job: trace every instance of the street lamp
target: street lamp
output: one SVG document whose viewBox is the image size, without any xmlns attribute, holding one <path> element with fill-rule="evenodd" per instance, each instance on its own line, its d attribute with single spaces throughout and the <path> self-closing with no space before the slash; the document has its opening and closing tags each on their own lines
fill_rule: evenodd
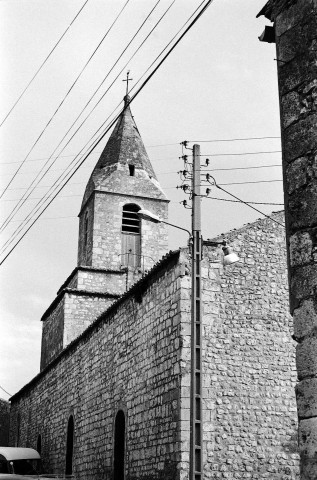
<svg viewBox="0 0 317 480">
<path fill-rule="evenodd" d="M 240 260 L 237 254 L 233 252 L 232 247 L 228 246 L 225 240 L 217 242 L 208 240 L 202 241 L 203 245 L 216 247 L 218 246 L 222 246 L 223 256 L 223 265 L 227 266 L 240 261 Z M 190 240 L 193 238 L 193 233 L 186 229 L 182 227 L 170 223 L 163 220 L 159 217 L 150 211 L 144 209 L 140 209 L 137 213 L 140 218 L 144 220 L 150 221 L 154 223 L 163 223 L 178 229 L 185 231 L 189 234 Z"/>
<path fill-rule="evenodd" d="M 228 246 L 226 241 L 225 240 L 221 242 L 217 242 L 206 240 L 208 241 L 203 241 L 203 245 L 210 246 L 214 246 L 214 247 L 222 245 L 223 257 L 223 262 L 222 262 L 224 266 L 227 266 L 240 261 L 240 259 L 236 253 L 234 253 L 232 247 Z"/>
<path fill-rule="evenodd" d="M 186 229 L 170 223 L 163 220 L 153 213 L 149 211 L 144 209 L 140 209 L 137 213 L 140 218 L 146 220 L 150 221 L 154 223 L 163 223 L 179 229 L 187 232 L 188 233 L 190 238 L 192 237 L 192 235 L 190 231 Z"/>
</svg>

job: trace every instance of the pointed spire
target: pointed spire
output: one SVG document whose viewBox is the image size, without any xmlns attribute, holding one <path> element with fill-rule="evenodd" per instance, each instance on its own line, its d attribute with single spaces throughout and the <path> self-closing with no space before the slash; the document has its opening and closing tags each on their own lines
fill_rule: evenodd
<svg viewBox="0 0 317 480">
<path fill-rule="evenodd" d="M 150 161 L 138 129 L 131 112 L 130 105 L 130 97 L 127 93 L 124 98 L 124 108 L 106 145 L 93 171 L 87 186 L 83 201 L 84 204 L 92 192 L 92 191 L 99 188 L 113 191 L 113 188 L 122 189 L 126 182 L 123 178 L 121 183 L 117 177 L 114 186 L 113 179 L 116 171 L 116 177 L 129 175 L 130 167 L 135 173 L 135 179 L 139 178 L 148 179 L 151 183 L 155 191 L 159 190 L 156 195 L 162 196 L 166 198 L 160 186 Z"/>
<path fill-rule="evenodd" d="M 130 98 L 127 94 L 124 98 L 124 103 L 125 107 L 103 151 L 95 168 L 94 174 L 97 170 L 118 164 L 122 165 L 133 164 L 136 169 L 141 169 L 148 173 L 149 176 L 156 179 L 156 176 L 146 151 L 138 129 L 132 115 L 129 104 Z"/>
</svg>

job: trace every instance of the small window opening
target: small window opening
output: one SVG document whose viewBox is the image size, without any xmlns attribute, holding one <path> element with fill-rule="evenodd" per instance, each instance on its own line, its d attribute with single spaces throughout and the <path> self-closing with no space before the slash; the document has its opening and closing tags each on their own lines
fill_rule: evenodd
<svg viewBox="0 0 317 480">
<path fill-rule="evenodd" d="M 138 214 L 140 207 L 134 204 L 128 204 L 123 207 L 122 218 L 122 234 L 121 238 L 122 246 L 122 265 L 134 267 L 139 267 L 141 263 L 141 225 L 140 220 Z"/>
<path fill-rule="evenodd" d="M 126 232 L 131 233 L 140 234 L 140 221 L 139 217 L 137 213 L 140 209 L 137 205 L 129 204 L 130 205 L 126 205 L 123 207 L 122 222 L 122 232 Z"/>
<path fill-rule="evenodd" d="M 129 170 L 130 176 L 135 176 L 135 165 L 129 164 L 128 167 L 129 165 Z"/>
<path fill-rule="evenodd" d="M 74 421 L 73 416 L 70 416 L 69 420 L 68 421 L 67 433 L 66 452 L 66 463 L 65 474 L 68 475 L 72 475 L 73 471 L 73 454 L 74 432 Z"/>
<path fill-rule="evenodd" d="M 125 438 L 126 434 L 125 421 L 125 416 L 123 411 L 119 410 L 116 416 L 115 422 L 114 443 L 114 471 L 113 480 L 124 480 L 125 470 Z"/>
</svg>

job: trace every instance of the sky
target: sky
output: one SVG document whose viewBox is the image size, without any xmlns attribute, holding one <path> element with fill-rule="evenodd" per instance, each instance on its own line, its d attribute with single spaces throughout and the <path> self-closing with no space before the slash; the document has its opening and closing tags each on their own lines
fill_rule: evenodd
<svg viewBox="0 0 317 480">
<path fill-rule="evenodd" d="M 135 85 L 156 57 L 201 3 L 193 0 L 130 0 L 90 61 L 88 60 L 125 4 L 127 0 L 89 0 L 71 26 L 72 22 L 85 0 L 0 0 L 0 123 L 0 149 L 1 193 L 8 187 L 0 200 L 0 218 L 3 229 L 0 240 L 2 249 L 49 188 L 90 141 L 94 134 L 122 102 L 126 85 L 122 81 L 130 69 L 130 89 Z M 181 141 L 200 144 L 203 164 L 209 158 L 208 169 L 220 185 L 242 200 L 278 204 L 255 206 L 265 214 L 283 209 L 280 132 L 275 45 L 259 42 L 258 38 L 269 21 L 255 18 L 266 0 L 215 0 L 131 104 L 131 109 L 161 186 L 170 200 L 168 221 L 190 229 L 190 211 L 179 202 L 189 198 L 177 186 L 181 184 L 178 171 L 183 169 Z M 84 190 L 90 174 L 109 136 L 109 132 L 53 202 L 0 266 L 1 311 L 0 316 L 1 355 L 0 359 L 0 388 L 0 397 L 7 399 L 39 372 L 41 339 L 41 317 L 55 297 L 56 292 L 77 264 L 78 215 Z M 260 218 L 261 214 L 242 204 L 203 198 L 202 203 L 202 229 L 204 238 L 210 238 Z M 6 115 L 68 26 L 68 31 L 5 121 Z M 186 233 L 169 228 L 169 246 L 172 250 L 187 243 Z M 105 77 L 105 82 L 69 134 L 64 136 Z M 170 9 L 132 59 L 133 54 L 170 5 Z M 212 186 L 210 196 L 227 199 L 233 198 Z M 41 168 L 48 171 L 37 187 L 35 181 Z M 18 210 L 18 202 L 28 191 L 31 195 Z M 77 126 L 87 119 L 70 142 L 66 144 Z M 106 91 L 104 97 L 88 117 L 90 110 Z M 130 45 L 126 47 L 144 21 L 143 26 Z M 9 250 L 0 250 L 2 261 Z"/>
</svg>

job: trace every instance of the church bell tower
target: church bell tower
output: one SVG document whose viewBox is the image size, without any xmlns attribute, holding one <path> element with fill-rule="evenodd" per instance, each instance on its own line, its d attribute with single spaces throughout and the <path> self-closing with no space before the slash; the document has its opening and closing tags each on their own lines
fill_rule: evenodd
<svg viewBox="0 0 317 480">
<path fill-rule="evenodd" d="M 128 94 L 124 99 L 124 108 L 108 141 L 92 173 L 86 187 L 79 216 L 78 262 L 77 266 L 57 293 L 57 297 L 42 317 L 43 324 L 41 362 L 41 370 L 61 352 L 64 348 L 79 335 L 104 311 L 136 281 L 142 276 L 167 252 L 168 242 L 166 225 L 162 223 L 156 224 L 139 219 L 137 211 L 141 209 L 149 210 L 164 220 L 168 220 L 168 201 L 156 177 L 130 109 Z"/>
<path fill-rule="evenodd" d="M 116 125 L 93 171 L 86 188 L 79 217 L 80 218 L 78 254 L 78 266 L 88 266 L 116 270 L 124 267 L 144 269 L 148 269 L 161 258 L 167 249 L 167 236 L 166 229 L 164 224 L 155 225 L 140 221 L 137 214 L 138 209 L 148 209 L 166 221 L 168 201 L 159 184 L 146 151 L 138 129 L 131 113 L 128 96 L 124 98 L 125 108 Z"/>
</svg>

